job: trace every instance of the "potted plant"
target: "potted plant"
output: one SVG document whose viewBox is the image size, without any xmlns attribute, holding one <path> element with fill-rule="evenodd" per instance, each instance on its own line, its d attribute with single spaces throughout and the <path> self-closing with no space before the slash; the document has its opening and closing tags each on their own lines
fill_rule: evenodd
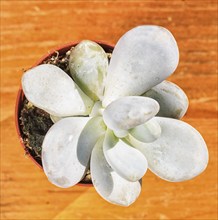
<svg viewBox="0 0 218 220">
<path fill-rule="evenodd" d="M 59 187 L 66 188 L 79 183 L 86 176 L 91 176 L 92 183 L 98 193 L 107 201 L 117 205 L 128 206 L 134 202 L 140 194 L 141 186 L 141 180 L 148 168 L 159 177 L 168 181 L 177 182 L 188 180 L 200 174 L 206 168 L 208 161 L 208 153 L 206 145 L 201 135 L 191 126 L 180 120 L 187 110 L 188 106 L 188 100 L 183 90 L 165 79 L 174 72 L 178 64 L 179 52 L 175 39 L 169 31 L 161 27 L 148 25 L 136 27 L 123 35 L 114 47 L 86 40 L 77 44 L 69 45 L 51 54 L 38 62 L 36 66 L 26 71 L 22 78 L 22 89 L 19 93 L 16 115 L 18 132 L 25 147 L 39 164 L 41 159 L 44 171 L 49 181 Z M 28 146 L 30 139 L 27 138 L 28 134 L 40 130 L 33 139 L 42 143 L 33 152 L 29 150 L 34 146 Z"/>
</svg>

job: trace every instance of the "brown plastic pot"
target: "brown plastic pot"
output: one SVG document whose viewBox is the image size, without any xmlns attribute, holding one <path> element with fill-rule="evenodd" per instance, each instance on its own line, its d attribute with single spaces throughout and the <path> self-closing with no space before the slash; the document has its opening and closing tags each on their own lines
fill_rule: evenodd
<svg viewBox="0 0 218 220">
<path fill-rule="evenodd" d="M 20 115 L 24 100 L 25 100 L 25 96 L 23 92 L 22 88 L 20 85 L 17 96 L 15 108 L 15 123 L 18 136 L 20 142 L 22 147 L 33 162 L 41 169 L 42 169 L 42 165 L 37 161 L 34 158 L 25 146 L 24 143 L 21 130 L 22 129 L 20 125 L 19 120 Z M 53 56 L 55 56 L 57 51 L 58 51 L 60 55 L 64 54 L 74 46 L 75 46 L 80 42 L 73 42 L 57 48 L 56 48 L 52 50 L 47 54 L 45 55 L 34 64 L 31 68 L 32 68 L 43 63 L 45 61 Z M 96 41 L 106 52 L 112 52 L 114 47 L 114 46 L 107 44 L 102 42 Z M 88 183 L 80 183 L 77 185 L 88 186 L 92 186 L 92 184 Z"/>
</svg>

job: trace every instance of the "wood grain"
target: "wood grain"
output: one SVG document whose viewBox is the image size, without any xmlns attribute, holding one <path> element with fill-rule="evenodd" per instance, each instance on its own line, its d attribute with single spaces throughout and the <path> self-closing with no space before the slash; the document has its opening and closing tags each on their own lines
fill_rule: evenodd
<svg viewBox="0 0 218 220">
<path fill-rule="evenodd" d="M 217 62 L 217 1 L 213 0 L 137 1 L 41 1 L 33 0 L 27 1 L 1 0 L 1 219 L 31 220 L 40 219 L 177 219 L 192 219 L 213 220 L 218 219 L 217 210 Z M 184 119 L 201 132 L 208 146 L 210 157 L 209 165 L 205 172 L 193 180 L 181 183 L 171 183 L 161 180 L 149 171 L 143 179 L 143 188 L 140 197 L 132 206 L 125 208 L 114 206 L 102 200 L 93 188 L 89 188 L 76 186 L 72 188 L 63 190 L 50 184 L 43 173 L 25 156 L 16 134 L 14 123 L 14 109 L 16 96 L 23 70 L 30 67 L 43 55 L 55 47 L 73 41 L 88 39 L 102 40 L 108 43 L 116 43 L 120 36 L 128 30 L 140 24 L 154 24 L 166 27 L 174 34 L 180 49 L 180 63 L 174 75 L 169 78 L 185 90 L 190 100 L 189 110 Z"/>
</svg>

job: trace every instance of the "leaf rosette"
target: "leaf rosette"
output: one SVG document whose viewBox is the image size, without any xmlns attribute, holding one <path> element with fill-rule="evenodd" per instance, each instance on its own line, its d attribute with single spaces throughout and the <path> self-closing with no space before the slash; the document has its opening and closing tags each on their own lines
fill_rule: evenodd
<svg viewBox="0 0 218 220">
<path fill-rule="evenodd" d="M 116 44 L 109 63 L 106 53 L 100 45 L 94 42 L 86 40 L 81 42 L 70 52 L 69 67 L 72 78 L 57 66 L 49 64 L 43 64 L 26 71 L 22 78 L 22 88 L 27 99 L 35 106 L 49 113 L 54 123 L 45 136 L 42 146 L 42 162 L 44 171 L 50 182 L 59 187 L 65 188 L 73 186 L 82 180 L 88 169 L 90 169 L 93 185 L 98 193 L 107 201 L 122 206 L 128 206 L 134 202 L 140 194 L 142 179 L 148 169 L 161 178 L 168 181 L 177 182 L 191 179 L 198 175 L 205 170 L 208 162 L 208 154 L 207 147 L 201 135 L 193 127 L 182 121 L 178 120 L 186 113 L 188 106 L 188 99 L 183 90 L 165 79 L 175 71 L 179 60 L 179 53 L 177 44 L 172 34 L 166 28 L 155 26 L 139 26 L 125 33 Z"/>
</svg>

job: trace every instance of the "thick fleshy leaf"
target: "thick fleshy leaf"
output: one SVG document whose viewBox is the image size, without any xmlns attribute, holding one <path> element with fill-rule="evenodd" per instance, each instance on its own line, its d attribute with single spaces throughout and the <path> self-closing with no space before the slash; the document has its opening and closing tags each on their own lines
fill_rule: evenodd
<svg viewBox="0 0 218 220">
<path fill-rule="evenodd" d="M 90 166 L 93 184 L 96 190 L 100 195 L 102 197 L 107 201 L 111 203 L 123 206 L 128 206 L 132 204 L 138 197 L 140 193 L 141 189 L 141 185 L 139 181 L 133 182 L 131 182 L 125 179 L 120 176 L 114 171 L 111 168 L 107 162 L 104 156 L 103 151 L 103 137 L 99 139 L 92 152 Z"/>
<path fill-rule="evenodd" d="M 103 111 L 102 104 L 102 102 L 100 101 L 99 101 L 95 102 L 95 103 L 90 114 L 88 115 L 91 117 L 101 116 Z"/>
<path fill-rule="evenodd" d="M 87 162 L 91 154 L 91 152 L 99 138 L 103 135 L 105 134 L 107 128 L 103 121 L 102 117 L 94 117 L 88 122 L 83 130 L 80 135 L 78 142 L 77 155 L 80 162 L 82 164 L 85 166 L 87 166 Z"/>
<path fill-rule="evenodd" d="M 102 99 L 103 95 L 104 88 L 108 65 L 108 59 L 106 53 L 100 45 L 94 42 L 87 40 L 81 42 L 71 51 L 69 63 L 70 72 L 72 76 L 75 81 L 86 94 L 93 99 L 96 100 Z"/>
<path fill-rule="evenodd" d="M 81 115 L 88 115 L 90 112 L 93 105 L 93 101 L 80 90 L 80 89 L 66 73 L 58 67 L 54 65 L 48 64 L 43 64 L 26 71 L 22 78 L 22 87 L 25 95 L 27 99 L 37 107 L 42 109 L 52 115 L 62 117 L 66 116 Z"/>
<path fill-rule="evenodd" d="M 147 161 L 144 155 L 138 150 L 129 145 L 122 140 L 115 137 L 112 131 L 111 130 L 107 130 L 103 145 L 103 147 L 104 155 L 108 163 L 112 168 L 112 169 L 125 179 L 133 182 L 139 180 L 143 177 L 147 170 L 147 165 L 148 167 Z"/>
<path fill-rule="evenodd" d="M 105 128 L 102 124 L 103 122 L 101 118 L 77 117 L 69 117 L 61 120 L 54 124 L 49 130 L 44 139 L 42 147 L 42 158 L 43 168 L 46 175 L 51 183 L 60 187 L 66 188 L 72 186 L 76 184 L 82 179 L 85 174 L 88 167 L 91 153 L 92 150 L 99 137 L 105 132 Z"/>
<path fill-rule="evenodd" d="M 146 157 L 148 161 L 148 166 L 151 171 L 155 173 L 159 177 L 168 181 L 177 182 L 188 180 L 193 178 L 198 175 L 205 170 L 208 163 L 208 152 L 206 144 L 200 133 L 196 130 L 190 125 L 184 122 L 174 119 L 169 118 L 155 117 L 154 119 L 160 124 L 161 128 L 161 135 L 155 142 L 149 143 L 141 143 L 134 146 L 141 151 Z"/>
<path fill-rule="evenodd" d="M 126 131 L 139 125 L 144 123 L 156 115 L 159 110 L 159 104 L 154 100 L 150 98 L 137 96 L 127 96 L 129 97 L 124 97 L 112 102 L 111 104 L 107 106 L 103 113 L 103 117 L 104 121 L 108 127 L 109 128 L 113 130 L 117 136 L 122 137 L 124 132 L 124 136 L 126 135 L 125 131 Z"/>
<path fill-rule="evenodd" d="M 144 124 L 138 126 L 130 130 L 129 131 L 129 138 L 131 143 L 133 143 L 135 141 L 143 142 L 148 143 L 153 142 L 158 138 L 160 137 L 161 133 L 161 128 L 157 121 L 153 118 L 152 118 Z"/>
<path fill-rule="evenodd" d="M 184 91 L 174 83 L 167 81 L 163 81 L 163 82 L 157 85 L 142 95 L 148 97 L 155 99 L 158 102 L 160 106 L 160 110 L 157 115 L 163 117 L 167 117 L 179 119 L 183 117 L 185 114 L 188 108 L 188 103 L 189 105 L 188 99 Z"/>
<path fill-rule="evenodd" d="M 56 123 L 51 127 L 47 133 L 43 142 L 42 149 L 42 162 L 44 171 L 50 182 L 60 187 L 66 188 L 74 185 L 80 181 L 84 175 L 87 167 L 80 163 L 77 155 L 78 141 L 81 133 L 87 123 L 91 119 L 88 117 L 70 117 L 61 120 Z"/>
<path fill-rule="evenodd" d="M 178 64 L 179 56 L 178 46 L 172 34 L 166 29 L 162 27 L 149 25 L 145 25 L 134 28 L 126 33 L 120 38 L 113 51 L 109 66 L 103 102 L 103 106 L 105 107 L 113 101 L 120 97 L 135 95 L 141 95 L 153 87 L 161 82 L 174 72 Z"/>
</svg>

